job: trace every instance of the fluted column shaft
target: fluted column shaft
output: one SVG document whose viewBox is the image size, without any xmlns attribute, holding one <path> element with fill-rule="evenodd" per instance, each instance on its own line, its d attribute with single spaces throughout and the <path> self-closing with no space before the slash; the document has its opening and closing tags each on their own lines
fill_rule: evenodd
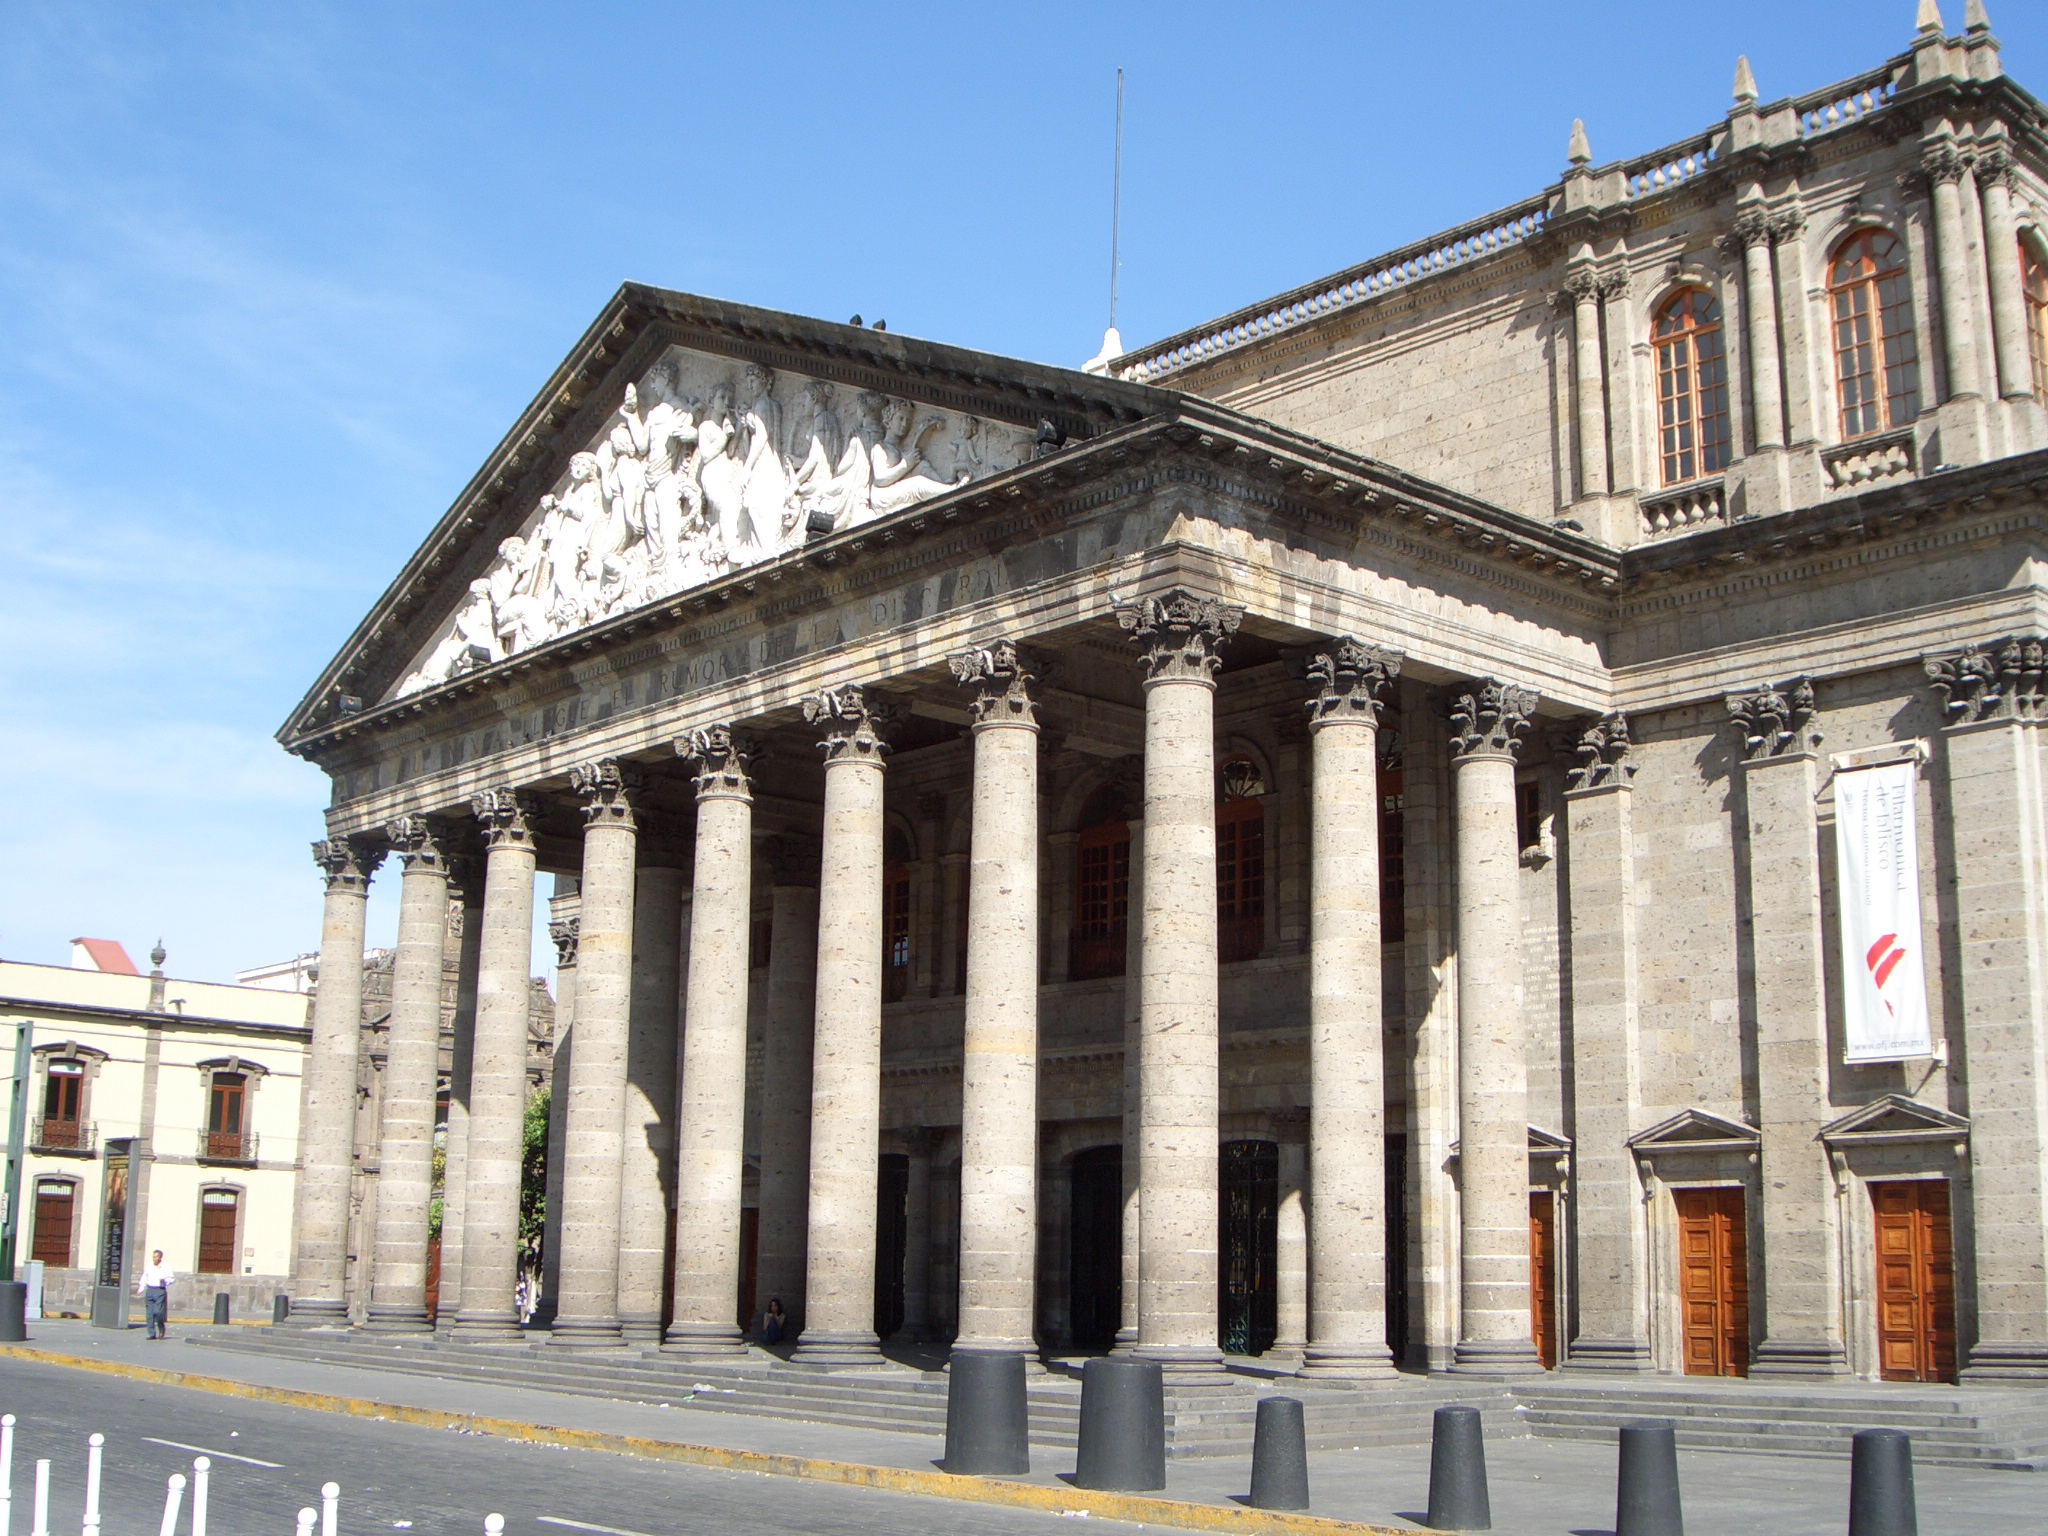
<svg viewBox="0 0 2048 1536">
<path fill-rule="evenodd" d="M 1519 862 L 1515 794 L 1515 750 L 1536 698 L 1524 689 L 1486 680 L 1455 696 L 1452 708 L 1456 814 L 1461 1256 L 1461 1326 L 1453 1369 L 1487 1372 L 1538 1370 L 1531 1325 L 1527 1078 L 1521 983 Z"/>
<path fill-rule="evenodd" d="M 1319 687 L 1309 706 L 1312 734 L 1310 929 L 1309 1323 L 1305 1370 L 1318 1376 L 1383 1377 L 1394 1374 L 1385 1328 L 1386 1226 L 1377 723 L 1379 693 L 1399 671 L 1399 656 L 1344 638 L 1310 659 L 1310 675 Z"/>
<path fill-rule="evenodd" d="M 1573 300 L 1574 324 L 1574 363 L 1577 394 L 1578 458 L 1581 496 L 1588 498 L 1605 496 L 1609 490 L 1603 358 L 1601 353 L 1599 287 L 1596 275 L 1590 267 L 1573 272 L 1566 283 Z"/>
<path fill-rule="evenodd" d="M 448 870 L 436 827 L 422 817 L 406 817 L 389 827 L 390 838 L 404 859 L 398 932 L 393 960 L 390 1022 L 383 1087 L 376 1233 L 368 1321 L 373 1330 L 412 1332 L 428 1329 L 425 1291 L 435 1105 L 445 952 L 448 929 Z"/>
<path fill-rule="evenodd" d="M 805 699 L 806 718 L 823 729 L 826 758 L 812 1093 L 812 1122 L 804 1331 L 794 1358 L 816 1364 L 872 1364 L 881 1361 L 873 1325 L 880 1138 L 880 1052 L 885 748 L 861 688 L 848 685 Z"/>
<path fill-rule="evenodd" d="M 360 1030 L 366 899 L 371 876 L 384 854 L 367 838 L 339 838 L 313 843 L 314 857 L 326 876 L 318 982 L 312 1010 L 312 1039 L 305 1065 L 306 1083 L 301 1136 L 294 1320 L 310 1325 L 341 1324 L 347 1320 L 346 1265 Z"/>
<path fill-rule="evenodd" d="M 437 1335 L 450 1332 L 460 1305 L 468 1127 L 483 926 L 484 859 L 472 855 L 451 860 L 451 880 L 460 890 L 460 924 L 456 1000 L 452 1029 L 449 1087 L 441 1197 L 440 1267 L 434 1324 Z"/>
<path fill-rule="evenodd" d="M 519 1259 L 518 1216 L 529 1025 L 532 922 L 536 857 L 531 823 L 538 807 L 512 789 L 498 789 L 475 796 L 475 809 L 488 846 L 464 1180 L 462 1293 L 453 1331 L 457 1338 L 478 1342 L 513 1341 L 519 1337 L 516 1296 Z"/>
<path fill-rule="evenodd" d="M 1037 727 L 1030 691 L 1032 673 L 1008 641 L 953 657 L 954 675 L 973 692 L 973 800 L 963 1070 L 958 1351 L 1025 1352 L 1033 1349 L 1033 1304 L 1037 1225 L 1038 888 Z"/>
<path fill-rule="evenodd" d="M 747 768 L 750 746 L 724 726 L 694 732 L 676 746 L 695 771 L 697 814 L 687 991 L 677 1146 L 677 1217 L 673 1316 L 664 1347 L 691 1353 L 729 1354 L 742 1348 L 736 1316 L 741 1256 L 741 1188 L 743 1175 L 752 853 L 752 803 Z"/>
<path fill-rule="evenodd" d="M 761 1119 L 761 1150 L 757 1275 L 761 1310 L 771 1298 L 781 1298 L 792 1332 L 803 1325 L 807 1251 L 813 1043 L 816 997 L 819 900 L 814 866 L 799 871 L 791 865 L 809 862 L 792 856 L 784 859 L 771 892 L 771 961 L 767 985 Z"/>
<path fill-rule="evenodd" d="M 649 852 L 644 837 L 636 883 L 631 970 L 631 996 L 619 1189 L 620 1193 L 618 1303 L 622 1335 L 631 1343 L 660 1340 L 666 1300 L 664 1283 L 668 1252 L 679 1042 L 685 872 L 679 865 L 683 855 L 672 843 L 667 850 Z"/>
<path fill-rule="evenodd" d="M 576 936 L 576 1016 L 567 1083 L 559 1284 L 551 1341 L 557 1345 L 602 1346 L 620 1343 L 618 1311 L 618 1249 L 622 1123 L 630 997 L 638 827 L 633 803 L 638 786 L 634 772 L 612 760 L 573 768 L 572 787 L 584 801 L 585 826 Z"/>
</svg>

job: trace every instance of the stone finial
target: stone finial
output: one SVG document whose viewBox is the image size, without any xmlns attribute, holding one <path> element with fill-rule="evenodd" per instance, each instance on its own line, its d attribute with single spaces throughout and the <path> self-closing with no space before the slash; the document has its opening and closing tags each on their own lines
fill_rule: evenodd
<svg viewBox="0 0 2048 1536">
<path fill-rule="evenodd" d="M 1736 63 L 1733 85 L 1733 97 L 1738 106 L 1753 106 L 1759 94 L 1750 63 L 1746 55 L 1740 55 Z"/>
<path fill-rule="evenodd" d="M 609 824 L 631 828 L 635 826 L 633 802 L 644 783 L 643 774 L 632 765 L 615 758 L 607 758 L 571 767 L 569 774 L 570 788 L 584 801 L 583 810 L 587 825 Z"/>
<path fill-rule="evenodd" d="M 2009 637 L 1982 647 L 1971 645 L 1952 655 L 1923 657 L 1923 667 L 1952 725 L 1991 719 L 2035 720 L 2048 719 L 2048 639 L 2024 635 Z"/>
<path fill-rule="evenodd" d="M 539 813 L 539 802 L 527 792 L 505 785 L 479 791 L 472 798 L 472 809 L 480 825 L 487 847 L 533 847 L 533 823 Z"/>
<path fill-rule="evenodd" d="M 558 969 L 568 969 L 576 967 L 580 934 L 580 917 L 574 917 L 566 920 L 551 922 L 549 926 L 549 935 L 556 948 Z"/>
<path fill-rule="evenodd" d="M 1970 34 L 1981 34 L 1989 32 L 1990 26 L 1984 0 L 1966 0 L 1965 11 L 1965 31 Z"/>
<path fill-rule="evenodd" d="M 349 889 L 359 893 L 366 892 L 373 874 L 386 854 L 381 845 L 361 836 L 317 840 L 311 844 L 313 857 L 324 873 L 328 890 Z"/>
<path fill-rule="evenodd" d="M 1569 164 L 1575 167 L 1584 167 L 1591 163 L 1592 155 L 1589 142 L 1582 119 L 1575 119 L 1572 125 L 1568 142 L 1567 156 Z"/>
<path fill-rule="evenodd" d="M 1473 681 L 1466 690 L 1451 695 L 1449 713 L 1453 728 L 1449 745 L 1454 759 L 1478 756 L 1515 756 L 1539 697 L 1534 690 L 1488 678 Z"/>
<path fill-rule="evenodd" d="M 1212 682 L 1221 660 L 1220 651 L 1240 626 L 1243 610 L 1238 606 L 1176 588 L 1162 597 L 1143 597 L 1131 602 L 1112 602 L 1120 626 L 1140 650 L 1140 667 L 1147 682 L 1168 681 Z"/>
<path fill-rule="evenodd" d="M 1801 675 L 1780 687 L 1765 685 L 1746 693 L 1726 695 L 1726 705 L 1731 721 L 1744 737 L 1744 760 L 1756 762 L 1807 751 L 1821 739 L 1818 731 L 1812 728 L 1817 714 L 1817 701 L 1812 679 Z"/>
<path fill-rule="evenodd" d="M 167 958 L 167 952 L 160 937 L 149 953 L 149 958 L 155 970 L 161 971 Z"/>
<path fill-rule="evenodd" d="M 1577 760 L 1568 773 L 1568 790 L 1579 790 L 1629 784 L 1638 766 L 1629 761 L 1632 744 L 1629 722 L 1624 712 L 1610 712 L 1583 723 L 1572 748 Z"/>
<path fill-rule="evenodd" d="M 949 657 L 949 665 L 957 681 L 974 692 L 970 706 L 974 726 L 1003 725 L 1036 726 L 1035 704 L 1030 691 L 1037 678 L 1036 670 L 1012 640 L 1001 639 L 986 647 L 964 650 Z"/>
<path fill-rule="evenodd" d="M 405 868 L 444 869 L 446 865 L 441 830 L 431 818 L 419 815 L 404 815 L 387 824 L 386 833 L 392 847 L 399 855 Z"/>
<path fill-rule="evenodd" d="M 1916 18 L 1916 29 L 1918 34 L 1940 36 L 1944 30 L 1944 23 L 1936 0 L 1919 0 Z"/>
<path fill-rule="evenodd" d="M 879 766 L 889 746 L 880 733 L 890 722 L 891 712 L 870 701 L 862 685 L 850 684 L 826 689 L 802 699 L 802 711 L 807 723 L 820 726 L 826 735 L 818 744 L 825 753 L 827 764 L 845 761 L 863 761 Z"/>
<path fill-rule="evenodd" d="M 153 966 L 149 974 L 150 988 L 146 1012 L 161 1014 L 167 1012 L 166 989 L 166 976 L 163 968 L 167 954 L 160 937 L 148 955 Z"/>
<path fill-rule="evenodd" d="M 1404 657 L 1400 653 L 1342 636 L 1309 657 L 1306 675 L 1318 688 L 1305 707 L 1312 727 L 1350 719 L 1374 727 L 1378 722 L 1381 691 L 1398 676 Z"/>
<path fill-rule="evenodd" d="M 720 723 L 691 731 L 673 744 L 676 754 L 692 764 L 696 791 L 700 800 L 714 796 L 751 799 L 749 769 L 757 747 L 749 736 L 734 731 L 730 724 Z"/>
</svg>

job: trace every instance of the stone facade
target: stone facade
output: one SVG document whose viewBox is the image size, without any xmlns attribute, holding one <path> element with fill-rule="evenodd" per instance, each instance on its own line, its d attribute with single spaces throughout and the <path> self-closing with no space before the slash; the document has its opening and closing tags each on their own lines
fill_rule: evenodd
<svg viewBox="0 0 2048 1536">
<path fill-rule="evenodd" d="M 1600 168 L 1575 129 L 1561 181 L 1516 207 L 1080 374 L 630 285 L 620 290 L 280 733 L 334 781 L 324 842 L 366 869 L 415 817 L 440 817 L 451 858 L 487 855 L 476 982 L 454 1014 L 457 1058 L 473 1037 L 459 1335 L 507 1334 L 502 1206 L 508 998 L 537 870 L 584 880 L 561 1179 L 558 1344 L 654 1336 L 683 1353 L 728 1350 L 774 1294 L 801 1330 L 797 1361 L 872 1363 L 887 1332 L 995 1350 L 1125 1347 L 1198 1381 L 1247 1351 L 1363 1382 L 1406 1368 L 2048 1376 L 2048 1114 L 2039 1101 L 2048 910 L 2041 753 L 2048 451 L 2024 274 L 2048 264 L 2048 113 L 2004 76 L 1980 6 L 1953 37 L 1926 3 L 1910 50 L 1851 82 L 1765 105 L 1743 65 L 1728 118 L 1691 141 Z M 1891 761 L 1915 762 L 1930 1056 L 1848 1065 L 1833 776 Z M 651 1169 L 680 1236 L 658 1322 L 637 1272 L 664 1242 Z M 1878 1262 L 1912 1222 L 1915 1276 Z M 327 1264 L 325 1228 L 302 1232 L 301 1263 Z M 329 943 L 361 943 L 332 894 Z"/>
</svg>

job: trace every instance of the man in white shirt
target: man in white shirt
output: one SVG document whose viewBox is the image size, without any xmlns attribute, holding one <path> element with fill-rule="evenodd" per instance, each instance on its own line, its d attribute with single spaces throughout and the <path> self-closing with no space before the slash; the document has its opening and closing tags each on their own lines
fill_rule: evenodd
<svg viewBox="0 0 2048 1536">
<path fill-rule="evenodd" d="M 167 1337 L 167 1317 L 169 1288 L 174 1278 L 173 1270 L 165 1263 L 162 1250 L 153 1250 L 150 1261 L 142 1271 L 137 1284 L 137 1293 L 143 1297 L 149 1338 L 155 1340 Z"/>
</svg>

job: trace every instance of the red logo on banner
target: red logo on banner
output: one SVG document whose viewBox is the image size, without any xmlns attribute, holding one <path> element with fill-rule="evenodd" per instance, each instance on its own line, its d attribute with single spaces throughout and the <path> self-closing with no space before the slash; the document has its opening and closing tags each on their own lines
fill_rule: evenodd
<svg viewBox="0 0 2048 1536">
<path fill-rule="evenodd" d="M 1882 998 L 1884 985 L 1902 960 L 1906 957 L 1906 950 L 1898 943 L 1896 934 L 1886 933 L 1873 942 L 1866 955 L 1866 965 Z M 1888 1012 L 1896 1013 L 1889 999 L 1884 999 Z"/>
</svg>

